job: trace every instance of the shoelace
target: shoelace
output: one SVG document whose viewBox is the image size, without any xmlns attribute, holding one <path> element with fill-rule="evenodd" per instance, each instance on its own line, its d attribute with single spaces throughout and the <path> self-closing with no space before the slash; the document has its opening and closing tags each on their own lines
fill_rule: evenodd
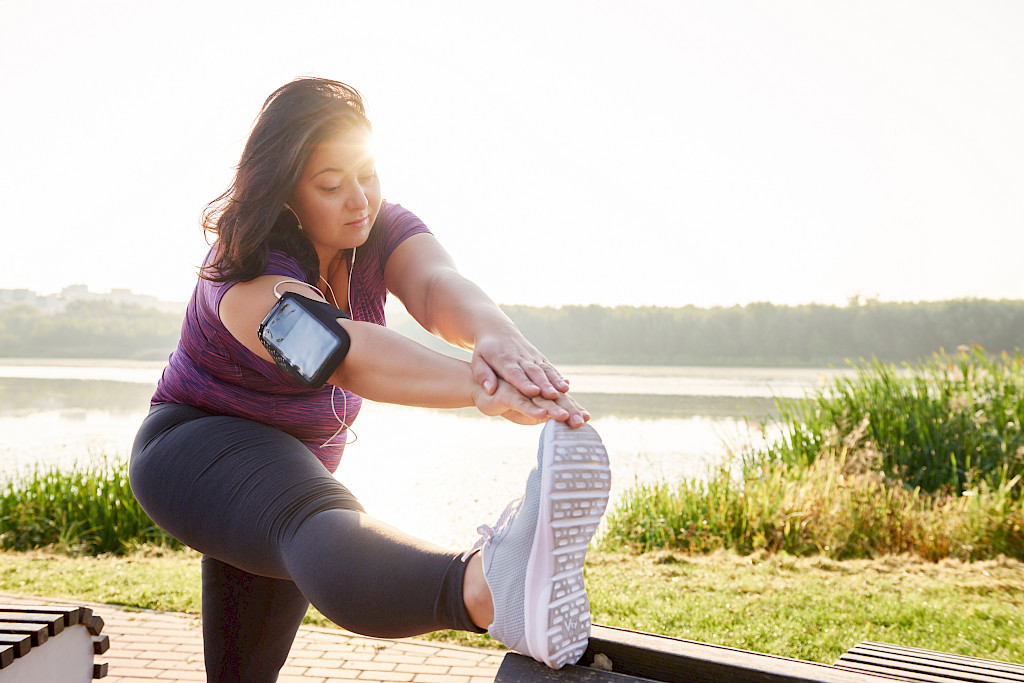
<svg viewBox="0 0 1024 683">
<path fill-rule="evenodd" d="M 463 556 L 463 560 L 468 559 L 473 553 L 489 544 L 501 539 L 507 532 L 511 521 L 522 502 L 523 498 L 521 497 L 510 502 L 501 513 L 493 526 L 485 524 L 478 526 L 476 530 L 480 536 L 473 545 Z"/>
</svg>

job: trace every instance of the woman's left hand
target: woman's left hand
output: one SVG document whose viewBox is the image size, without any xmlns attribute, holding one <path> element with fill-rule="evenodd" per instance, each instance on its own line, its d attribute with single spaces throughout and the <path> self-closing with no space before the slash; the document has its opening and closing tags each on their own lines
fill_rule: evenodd
<svg viewBox="0 0 1024 683">
<path fill-rule="evenodd" d="M 506 381 L 524 395 L 533 398 L 535 402 L 546 407 L 554 405 L 565 410 L 567 414 L 566 421 L 572 426 L 579 426 L 590 419 L 590 414 L 568 395 L 569 384 L 547 359 L 514 327 L 502 334 L 485 335 L 477 339 L 471 361 L 474 380 L 490 394 L 494 392 L 499 379 Z"/>
<path fill-rule="evenodd" d="M 498 379 L 496 389 L 492 392 L 485 391 L 482 386 L 477 385 L 473 400 L 479 411 L 490 416 L 499 416 L 518 424 L 531 425 L 538 424 L 550 419 L 567 422 L 570 427 L 580 427 L 591 417 L 576 401 L 567 394 L 560 393 L 557 399 L 553 400 L 540 397 L 527 397 L 513 387 L 510 383 Z"/>
</svg>

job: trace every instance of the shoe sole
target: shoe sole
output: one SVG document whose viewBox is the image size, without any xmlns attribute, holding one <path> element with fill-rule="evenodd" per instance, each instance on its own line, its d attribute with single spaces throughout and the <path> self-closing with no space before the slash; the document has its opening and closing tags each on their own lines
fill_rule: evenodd
<svg viewBox="0 0 1024 683">
<path fill-rule="evenodd" d="M 579 661 L 588 645 L 591 625 L 590 606 L 583 580 L 583 567 L 588 545 L 596 532 L 607 505 L 610 488 L 610 471 L 607 453 L 596 431 L 588 425 L 572 430 L 563 423 L 549 423 L 543 434 L 540 509 L 526 577 L 524 613 L 527 644 L 532 655 L 554 669 Z"/>
</svg>

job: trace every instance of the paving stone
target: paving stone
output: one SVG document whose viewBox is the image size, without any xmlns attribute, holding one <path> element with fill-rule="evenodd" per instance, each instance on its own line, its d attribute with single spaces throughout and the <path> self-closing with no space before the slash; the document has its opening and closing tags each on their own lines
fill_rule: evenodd
<svg viewBox="0 0 1024 683">
<path fill-rule="evenodd" d="M 367 638 L 336 629 L 302 626 L 280 678 L 279 683 L 341 683 L 355 680 L 364 683 L 373 681 L 407 683 L 492 683 L 504 652 L 448 645 L 412 639 L 398 640 Z M 200 618 L 194 615 L 148 611 L 127 610 L 109 605 L 4 594 L 0 593 L 0 601 L 17 604 L 86 605 L 105 620 L 103 633 L 110 638 L 110 650 L 94 660 L 108 663 L 108 673 L 103 683 L 189 683 L 205 680 Z"/>
<path fill-rule="evenodd" d="M 468 683 L 470 679 L 466 677 L 420 673 L 414 676 L 412 683 Z"/>
</svg>

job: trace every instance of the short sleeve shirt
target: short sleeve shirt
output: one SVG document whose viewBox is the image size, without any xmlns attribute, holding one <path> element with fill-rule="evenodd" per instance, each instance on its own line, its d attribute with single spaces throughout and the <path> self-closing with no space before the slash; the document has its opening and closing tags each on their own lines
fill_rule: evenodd
<svg viewBox="0 0 1024 683">
<path fill-rule="evenodd" d="M 246 418 L 282 430 L 300 440 L 332 473 L 337 469 L 347 436 L 345 425 L 351 425 L 358 414 L 362 401 L 358 396 L 329 384 L 319 389 L 308 389 L 268 361 L 256 355 L 239 342 L 221 322 L 218 311 L 221 299 L 235 282 L 218 283 L 200 278 L 186 310 L 179 342 L 160 378 L 151 403 L 177 403 L 190 405 L 215 414 Z M 394 249 L 412 235 L 429 232 L 426 226 L 413 214 L 399 205 L 385 202 L 367 241 L 355 250 L 355 263 L 351 272 L 350 302 L 352 319 L 386 325 L 384 307 L 387 295 L 383 272 Z M 305 277 L 297 260 L 282 251 L 272 251 L 264 275 L 275 275 L 305 282 Z M 216 242 L 205 260 L 210 262 L 217 248 Z"/>
</svg>

